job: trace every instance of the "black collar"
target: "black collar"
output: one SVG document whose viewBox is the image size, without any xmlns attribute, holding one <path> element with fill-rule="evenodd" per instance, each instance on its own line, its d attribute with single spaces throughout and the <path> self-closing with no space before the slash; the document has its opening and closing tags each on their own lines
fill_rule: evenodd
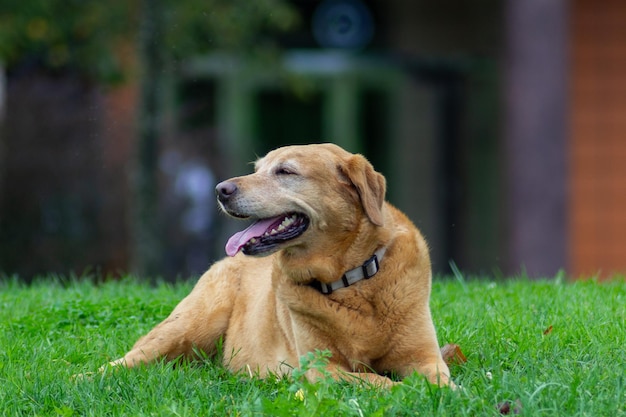
<svg viewBox="0 0 626 417">
<path fill-rule="evenodd" d="M 373 277 L 380 270 L 380 263 L 386 251 L 386 247 L 383 247 L 374 253 L 374 255 L 358 267 L 348 271 L 339 280 L 329 283 L 325 283 L 315 280 L 309 284 L 311 286 L 323 294 L 327 295 L 338 289 L 349 287 L 359 281 Z"/>
</svg>

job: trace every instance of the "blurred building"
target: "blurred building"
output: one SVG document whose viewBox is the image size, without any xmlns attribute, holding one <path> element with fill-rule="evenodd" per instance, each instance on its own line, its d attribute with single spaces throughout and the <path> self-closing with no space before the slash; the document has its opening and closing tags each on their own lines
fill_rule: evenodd
<svg viewBox="0 0 626 417">
<path fill-rule="evenodd" d="M 428 237 L 436 272 L 449 272 L 451 263 L 469 273 L 505 276 L 523 271 L 532 276 L 553 276 L 561 269 L 574 276 L 607 275 L 626 272 L 626 142 L 621 137 L 626 128 L 626 3 L 620 0 L 434 1 L 422 0 L 293 0 L 303 19 L 300 29 L 279 41 L 286 50 L 280 62 L 264 63 L 221 53 L 187 60 L 172 85 L 163 155 L 177 155 L 177 166 L 205 166 L 218 179 L 250 172 L 248 162 L 274 147 L 288 144 L 330 141 L 366 155 L 388 179 L 388 199 L 408 214 Z M 94 109 L 90 114 L 74 113 L 71 121 L 82 120 L 90 141 L 79 138 L 69 122 L 49 117 L 43 108 L 35 124 L 27 115 L 30 107 L 25 90 L 34 83 L 19 76 L 9 77 L 5 124 L 0 141 L 0 268 L 25 274 L 98 264 L 107 272 L 128 269 L 128 168 L 131 157 L 136 90 L 132 84 L 105 94 L 89 92 L 78 98 L 78 109 Z M 166 275 L 197 272 L 197 265 L 219 257 L 226 235 L 237 226 L 218 215 L 206 220 L 208 240 L 185 232 L 185 214 L 197 198 L 182 202 L 171 160 L 163 162 L 164 239 L 171 243 Z M 33 101 L 55 97 L 44 89 Z M 50 101 L 48 109 L 71 106 Z M 21 230 L 34 229 L 28 238 L 20 235 Z"/>
</svg>

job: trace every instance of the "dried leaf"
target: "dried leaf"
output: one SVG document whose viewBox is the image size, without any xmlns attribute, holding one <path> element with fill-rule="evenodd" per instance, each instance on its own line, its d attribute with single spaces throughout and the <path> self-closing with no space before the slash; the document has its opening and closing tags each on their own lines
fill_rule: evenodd
<svg viewBox="0 0 626 417">
<path fill-rule="evenodd" d="M 505 415 L 514 414 L 516 415 L 521 413 L 521 409 L 522 409 L 521 403 L 519 399 L 518 399 L 513 403 L 509 402 L 511 401 L 507 401 L 497 404 L 496 407 L 501 415 Z"/>
<path fill-rule="evenodd" d="M 443 359 L 447 365 L 459 365 L 467 362 L 467 359 L 457 344 L 447 344 L 441 348 L 441 352 Z"/>
</svg>

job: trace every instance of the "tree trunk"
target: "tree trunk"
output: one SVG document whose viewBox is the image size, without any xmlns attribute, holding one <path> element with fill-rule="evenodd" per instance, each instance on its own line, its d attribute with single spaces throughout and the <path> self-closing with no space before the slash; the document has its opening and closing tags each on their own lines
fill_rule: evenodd
<svg viewBox="0 0 626 417">
<path fill-rule="evenodd" d="M 161 223 L 159 217 L 158 161 L 161 112 L 160 92 L 163 84 L 163 70 L 164 64 L 162 44 L 163 14 L 161 0 L 142 0 L 141 18 L 139 35 L 140 89 L 138 131 L 133 189 L 134 207 L 132 223 L 133 237 L 133 272 L 141 277 L 156 278 L 161 272 L 162 249 L 161 238 Z"/>
<path fill-rule="evenodd" d="M 509 246 L 509 273 L 515 273 L 521 266 L 529 276 L 535 278 L 552 277 L 567 264 L 566 160 L 567 140 L 566 124 L 567 106 L 567 2 L 563 0 L 548 1 L 540 0 L 508 0 L 507 5 L 507 23 L 508 39 L 506 62 L 506 117 L 505 144 L 507 175 Z"/>
<path fill-rule="evenodd" d="M 0 212 L 2 208 L 3 196 L 3 182 L 5 166 L 4 159 L 5 155 L 4 148 L 4 118 L 5 114 L 6 92 L 6 78 L 4 68 L 0 60 Z"/>
</svg>

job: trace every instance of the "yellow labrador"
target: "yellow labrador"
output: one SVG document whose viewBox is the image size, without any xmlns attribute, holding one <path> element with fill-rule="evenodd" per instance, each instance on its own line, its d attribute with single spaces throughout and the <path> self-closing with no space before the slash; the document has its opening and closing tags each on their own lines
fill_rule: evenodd
<svg viewBox="0 0 626 417">
<path fill-rule="evenodd" d="M 429 307 L 431 268 L 427 245 L 421 234 L 405 215 L 384 201 L 386 181 L 362 155 L 348 153 L 335 144 L 280 147 L 257 161 L 254 174 L 231 179 L 217 185 L 216 192 L 221 208 L 231 216 L 255 221 L 251 226 L 231 237 L 226 245 L 227 258 L 214 264 L 200 279 L 192 291 L 173 311 L 170 316 L 139 340 L 125 356 L 110 364 L 130 367 L 162 358 L 171 360 L 181 356 L 193 356 L 196 348 L 210 355 L 215 353 L 217 340 L 223 336 L 224 365 L 235 372 L 244 370 L 265 376 L 269 373 L 283 374 L 298 366 L 300 356 L 316 349 L 329 350 L 332 354 L 327 370 L 337 379 L 358 379 L 385 386 L 394 383 L 384 375 L 392 372 L 403 377 L 417 370 L 433 383 L 452 386 L 448 368 L 441 355 Z M 320 376 L 311 370 L 306 376 L 313 381 Z"/>
</svg>

